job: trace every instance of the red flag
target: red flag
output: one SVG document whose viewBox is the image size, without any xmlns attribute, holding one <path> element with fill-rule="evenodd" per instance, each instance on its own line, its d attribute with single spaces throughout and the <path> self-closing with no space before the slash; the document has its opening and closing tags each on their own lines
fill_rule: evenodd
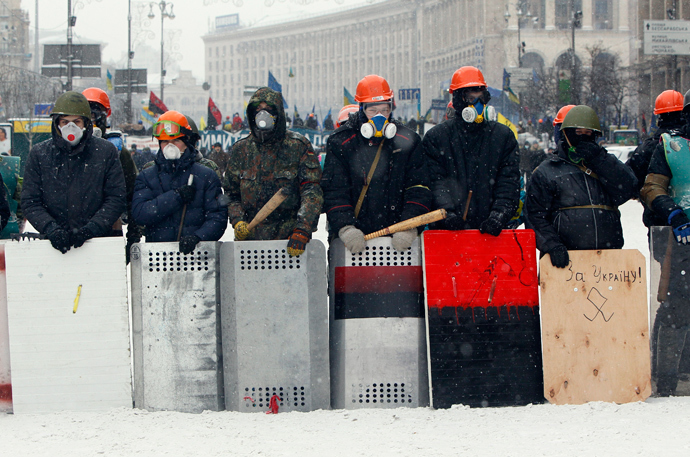
<svg viewBox="0 0 690 457">
<path fill-rule="evenodd" d="M 149 105 L 149 110 L 155 114 L 160 115 L 168 111 L 168 109 L 161 99 L 159 99 L 151 90 L 150 94 Z"/>
<path fill-rule="evenodd" d="M 215 104 L 209 96 L 208 107 L 208 112 L 207 116 L 208 120 L 207 123 L 208 129 L 215 129 L 217 125 L 221 125 L 222 121 L 222 115 L 220 111 Z"/>
</svg>

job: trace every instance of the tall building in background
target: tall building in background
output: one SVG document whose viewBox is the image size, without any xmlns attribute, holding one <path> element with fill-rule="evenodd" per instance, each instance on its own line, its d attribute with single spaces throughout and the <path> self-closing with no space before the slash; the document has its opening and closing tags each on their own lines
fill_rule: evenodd
<svg viewBox="0 0 690 457">
<path fill-rule="evenodd" d="M 269 70 L 282 85 L 291 113 L 295 104 L 302 113 L 315 106 L 324 112 L 342 107 L 344 86 L 353 94 L 357 83 L 365 75 L 373 73 L 386 77 L 394 90 L 410 88 L 420 88 L 422 113 L 430 106 L 431 100 L 444 98 L 452 73 L 461 66 L 472 65 L 482 69 L 490 86 L 501 89 L 504 69 L 533 68 L 538 71 L 565 66 L 573 58 L 569 51 L 572 46 L 571 20 L 575 11 L 582 11 L 581 27 L 575 31 L 575 55 L 579 65 L 590 65 L 587 48 L 599 46 L 618 58 L 621 66 L 628 67 L 637 60 L 635 30 L 637 0 L 527 0 L 495 1 L 459 0 L 390 0 L 375 4 L 287 22 L 280 17 L 245 28 L 234 14 L 217 18 L 215 30 L 203 37 L 206 79 L 211 85 L 211 95 L 224 112 L 241 111 L 246 100 L 243 94 L 245 86 L 266 85 Z M 417 109 L 399 101 L 398 114 L 405 107 L 408 116 Z"/>
<path fill-rule="evenodd" d="M 29 38 L 29 21 L 28 12 L 21 10 L 21 0 L 4 0 L 0 2 L 0 64 L 27 69 L 31 58 L 31 54 Z"/>
</svg>

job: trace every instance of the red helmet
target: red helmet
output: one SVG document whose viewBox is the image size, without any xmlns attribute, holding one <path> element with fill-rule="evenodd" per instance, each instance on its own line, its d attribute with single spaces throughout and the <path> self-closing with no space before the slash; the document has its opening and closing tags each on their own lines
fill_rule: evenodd
<svg viewBox="0 0 690 457">
<path fill-rule="evenodd" d="M 482 73 L 478 68 L 471 66 L 464 66 L 455 71 L 452 77 L 450 88 L 450 93 L 458 89 L 470 87 L 487 87 L 487 84 Z"/>
<path fill-rule="evenodd" d="M 109 98 L 105 91 L 99 88 L 93 87 L 84 90 L 82 93 L 86 98 L 90 102 L 94 102 L 98 103 L 104 107 L 106 110 L 107 117 L 111 115 L 111 111 Z"/>
<path fill-rule="evenodd" d="M 186 135 L 184 129 L 191 133 L 193 130 L 186 116 L 176 111 L 171 110 L 161 115 L 153 127 L 153 136 L 160 140 L 173 140 Z"/>
<path fill-rule="evenodd" d="M 339 112 L 336 124 L 336 128 L 340 127 L 348 118 L 350 113 L 353 113 L 359 111 L 359 105 L 353 104 L 344 106 Z"/>
<path fill-rule="evenodd" d="M 570 110 L 571 109 L 577 105 L 566 105 L 561 108 L 558 112 L 555 119 L 553 121 L 553 126 L 555 126 L 558 124 L 562 124 L 565 117 Z"/>
<path fill-rule="evenodd" d="M 683 110 L 683 96 L 681 93 L 674 90 L 665 90 L 656 98 L 654 111 L 653 112 L 655 115 L 665 113 Z"/>
<path fill-rule="evenodd" d="M 388 83 L 383 77 L 376 75 L 369 75 L 360 80 L 356 89 L 355 102 L 362 103 L 381 102 L 392 101 L 394 94 Z"/>
</svg>

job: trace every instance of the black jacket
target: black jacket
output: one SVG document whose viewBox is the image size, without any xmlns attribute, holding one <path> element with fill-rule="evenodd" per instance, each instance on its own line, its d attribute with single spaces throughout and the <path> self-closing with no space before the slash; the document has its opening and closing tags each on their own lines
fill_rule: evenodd
<svg viewBox="0 0 690 457">
<path fill-rule="evenodd" d="M 8 222 L 11 215 L 9 204 L 8 197 L 2 176 L 0 174 L 0 232 L 4 229 Z"/>
<path fill-rule="evenodd" d="M 359 131 L 364 114 L 358 112 L 330 136 L 327 143 L 327 152 L 321 185 L 324 192 L 324 211 L 327 215 L 331 236 L 337 236 L 338 231 L 344 226 L 353 225 L 367 234 L 401 221 L 430 211 L 432 200 L 427 172 L 421 147 L 421 140 L 417 134 L 396 122 L 397 134 L 391 139 L 385 139 L 378 164 L 357 219 L 354 215 L 355 207 L 380 144 L 381 138 L 365 139 Z"/>
<path fill-rule="evenodd" d="M 188 148 L 178 160 L 173 161 L 165 159 L 161 150 L 156 156 L 155 165 L 145 169 L 137 176 L 133 201 L 133 217 L 137 224 L 145 226 L 146 242 L 168 242 L 177 240 L 177 235 L 181 221 L 184 204 L 180 196 L 175 190 L 187 184 L 190 174 L 194 175 L 192 186 L 196 189 L 195 197 L 187 206 L 181 236 L 196 235 L 203 241 L 216 241 L 221 238 L 227 226 L 227 208 L 220 205 L 217 198 L 221 193 L 220 181 L 216 173 L 211 169 L 195 162 L 197 151 Z"/>
<path fill-rule="evenodd" d="M 79 229 L 86 226 L 96 236 L 107 236 L 111 234 L 113 224 L 126 209 L 126 192 L 124 176 L 117 149 L 109 141 L 92 137 L 92 128 L 89 122 L 83 138 L 74 149 L 59 135 L 53 122 L 53 137 L 34 146 L 30 151 L 25 169 L 21 204 L 25 216 L 35 229 L 44 234 L 50 222 L 56 222 L 58 226 L 66 230 Z"/>
<path fill-rule="evenodd" d="M 443 208 L 461 215 L 464 213 L 468 195 L 472 191 L 466 222 L 457 217 L 454 222 L 445 222 L 441 227 L 449 229 L 478 229 L 481 223 L 486 220 L 491 212 L 496 212 L 505 224 L 514 216 L 519 204 L 520 182 L 518 144 L 512 131 L 506 126 L 493 121 L 486 121 L 479 124 L 469 124 L 459 117 L 445 121 L 427 132 L 422 143 L 428 162 L 436 208 Z"/>
<path fill-rule="evenodd" d="M 567 159 L 561 143 L 557 154 L 553 154 L 536 169 L 528 186 L 525 207 L 525 211 L 529 227 L 535 229 L 537 246 L 543 255 L 559 245 L 564 245 L 570 250 L 611 249 L 621 248 L 624 242 L 618 207 L 634 196 L 637 191 L 637 181 L 632 170 L 603 148 L 597 157 L 585 164 L 593 173 L 588 174 Z M 607 206 L 612 209 L 594 208 L 572 208 L 579 206 L 592 206 L 595 205 Z"/>
</svg>

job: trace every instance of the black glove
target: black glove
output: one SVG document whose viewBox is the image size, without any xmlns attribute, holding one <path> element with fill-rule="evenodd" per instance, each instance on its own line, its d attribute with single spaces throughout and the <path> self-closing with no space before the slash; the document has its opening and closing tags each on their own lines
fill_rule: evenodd
<svg viewBox="0 0 690 457">
<path fill-rule="evenodd" d="M 93 238 L 93 234 L 90 229 L 86 227 L 82 227 L 82 228 L 78 230 L 74 228 L 71 235 L 71 244 L 74 248 L 78 248 L 82 246 L 84 242 L 92 238 Z"/>
<path fill-rule="evenodd" d="M 50 240 L 52 247 L 58 250 L 64 254 L 69 250 L 71 246 L 70 241 L 70 236 L 68 232 L 60 228 L 56 228 L 46 234 L 47 238 Z"/>
<path fill-rule="evenodd" d="M 552 249 L 548 253 L 550 256 L 551 262 L 554 267 L 561 268 L 565 268 L 569 263 L 569 257 L 567 249 L 564 245 L 558 245 Z"/>
<path fill-rule="evenodd" d="M 195 235 L 189 235 L 181 238 L 179 243 L 179 247 L 180 251 L 184 254 L 189 254 L 193 251 L 196 246 L 200 241 L 199 237 Z"/>
<path fill-rule="evenodd" d="M 311 237 L 308 233 L 303 230 L 299 229 L 295 229 L 289 238 L 287 249 L 288 254 L 292 256 L 299 256 L 305 251 L 306 245 L 309 241 Z"/>
<path fill-rule="evenodd" d="M 499 236 L 502 230 L 504 225 L 502 221 L 502 216 L 498 212 L 492 211 L 487 219 L 481 223 L 479 229 L 481 233 L 487 233 L 493 236 Z"/>
<path fill-rule="evenodd" d="M 462 229 L 465 221 L 462 220 L 462 215 L 457 213 L 453 210 L 447 210 L 446 214 L 446 218 L 442 221 L 444 227 L 448 230 L 453 230 Z"/>
<path fill-rule="evenodd" d="M 186 205 L 191 202 L 194 198 L 196 192 L 196 188 L 189 185 L 185 185 L 175 190 Z"/>
<path fill-rule="evenodd" d="M 579 143 L 576 147 L 576 154 L 581 157 L 586 161 L 590 161 L 605 152 L 605 149 L 597 144 L 590 141 L 584 141 Z"/>
</svg>

